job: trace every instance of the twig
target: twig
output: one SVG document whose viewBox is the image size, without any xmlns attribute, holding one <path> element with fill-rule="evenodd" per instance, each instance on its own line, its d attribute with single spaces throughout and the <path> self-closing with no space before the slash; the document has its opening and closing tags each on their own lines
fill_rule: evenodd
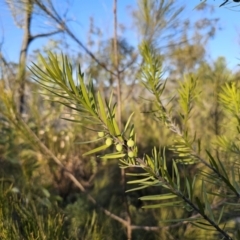
<svg viewBox="0 0 240 240">
<path fill-rule="evenodd" d="M 57 34 L 63 31 L 61 28 L 60 30 L 58 30 L 47 33 L 35 34 L 37 35 L 30 36 L 30 41 L 31 41 L 37 38 L 46 37 L 56 34 Z"/>
<path fill-rule="evenodd" d="M 63 20 L 58 14 L 53 5 L 51 3 L 51 9 L 54 13 L 54 14 L 41 2 L 39 0 L 35 0 L 36 4 L 49 16 L 58 23 L 73 40 L 93 59 L 97 64 L 103 68 L 108 72 L 115 76 L 116 76 L 116 73 L 115 73 L 106 67 L 106 65 L 96 58 L 94 54 L 76 37 Z"/>
</svg>

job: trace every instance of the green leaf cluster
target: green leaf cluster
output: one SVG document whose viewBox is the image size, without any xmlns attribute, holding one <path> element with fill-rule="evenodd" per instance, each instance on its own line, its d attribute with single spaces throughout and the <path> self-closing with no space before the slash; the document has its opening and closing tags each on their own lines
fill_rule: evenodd
<svg viewBox="0 0 240 240">
<path fill-rule="evenodd" d="M 209 150 L 201 151 L 201 141 L 197 137 L 196 133 L 190 133 L 189 122 L 197 100 L 201 94 L 198 85 L 198 81 L 193 77 L 186 77 L 184 81 L 179 83 L 179 89 L 176 93 L 179 109 L 180 122 L 176 123 L 172 114 L 174 109 L 167 107 L 173 98 L 168 103 L 164 98 L 164 93 L 167 81 L 162 80 L 161 62 L 147 43 L 143 43 L 140 48 L 144 63 L 142 69 L 141 78 L 143 85 L 153 96 L 151 100 L 153 108 L 151 112 L 155 119 L 160 122 L 175 136 L 171 148 L 174 154 L 169 164 L 164 151 L 159 150 L 155 147 L 150 155 L 138 156 L 137 135 L 134 126 L 131 122 L 133 114 L 129 117 L 122 131 L 117 123 L 115 109 L 117 105 L 112 103 L 113 95 L 108 100 L 104 99 L 99 92 L 95 93 L 92 81 L 87 84 L 79 66 L 76 79 L 72 77 L 72 68 L 66 57 L 61 57 L 61 66 L 56 56 L 50 53 L 48 60 L 42 59 L 45 71 L 34 65 L 31 70 L 35 76 L 35 80 L 52 95 L 61 99 L 59 102 L 77 112 L 79 119 L 74 121 L 87 127 L 86 124 L 93 126 L 91 130 L 105 133 L 98 140 L 105 140 L 104 144 L 85 153 L 85 156 L 110 149 L 112 144 L 116 146 L 120 144 L 122 147 L 120 151 L 114 151 L 98 156 L 104 159 L 119 159 L 120 167 L 132 169 L 141 169 L 141 172 L 127 174 L 138 179 L 127 182 L 138 186 L 128 190 L 130 192 L 151 187 L 158 187 L 162 193 L 157 195 L 151 195 L 140 197 L 141 201 L 152 202 L 143 208 L 159 208 L 172 207 L 185 209 L 188 214 L 183 218 L 162 220 L 166 221 L 179 222 L 183 224 L 189 223 L 204 230 L 212 230 L 226 239 L 232 239 L 232 235 L 238 234 L 232 229 L 232 234 L 226 229 L 228 223 L 226 216 L 234 204 L 238 205 L 239 191 L 240 187 L 237 179 L 240 179 L 238 166 L 234 163 L 227 165 L 218 155 L 214 156 Z M 239 94 L 235 84 L 224 86 L 219 96 L 219 103 L 236 118 L 239 124 Z M 226 144 L 227 140 L 219 138 L 223 146 L 234 146 L 231 144 Z M 193 168 L 198 168 L 193 174 L 188 174 Z M 134 143 L 128 144 L 129 139 Z M 236 130 L 240 129 L 237 123 Z M 73 109 L 72 104 L 76 105 Z"/>
</svg>

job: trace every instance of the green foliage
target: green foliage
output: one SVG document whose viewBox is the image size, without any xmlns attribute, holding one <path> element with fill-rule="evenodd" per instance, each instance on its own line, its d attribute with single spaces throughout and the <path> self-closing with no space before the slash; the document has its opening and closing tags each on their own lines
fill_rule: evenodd
<svg viewBox="0 0 240 240">
<path fill-rule="evenodd" d="M 131 114 L 122 132 L 116 122 L 115 106 L 112 102 L 112 96 L 109 101 L 103 99 L 100 93 L 95 93 L 92 82 L 86 83 L 79 67 L 77 78 L 73 80 L 71 66 L 66 57 L 62 57 L 62 66 L 60 66 L 56 56 L 50 54 L 48 60 L 41 58 L 46 70 L 44 71 L 34 65 L 32 70 L 38 82 L 53 95 L 64 99 L 60 102 L 69 108 L 72 102 L 77 106 L 74 110 L 82 117 L 76 123 L 92 125 L 91 130 L 98 132 L 103 130 L 106 143 L 84 154 L 87 155 L 103 151 L 112 145 L 122 145 L 124 150 L 101 155 L 102 159 L 119 159 L 120 167 L 124 168 L 141 169 L 145 172 L 130 174 L 138 179 L 127 182 L 138 186 L 127 191 L 133 191 L 153 187 L 162 188 L 162 194 L 142 196 L 139 200 L 152 202 L 143 208 L 185 208 L 187 214 L 179 219 L 165 219 L 161 222 L 173 222 L 177 221 L 183 224 L 189 223 L 198 228 L 205 230 L 214 230 L 218 234 L 226 239 L 231 239 L 234 234 L 234 227 L 228 219 L 227 214 L 233 210 L 232 206 L 238 205 L 237 201 L 240 193 L 238 180 L 240 176 L 236 163 L 225 163 L 219 156 L 215 158 L 208 150 L 205 155 L 201 156 L 200 141 L 195 134 L 191 137 L 189 133 L 189 121 L 196 100 L 201 94 L 197 86 L 197 80 L 191 77 L 180 83 L 178 93 L 179 114 L 181 118 L 180 124 L 176 124 L 171 115 L 172 109 L 167 109 L 163 96 L 167 81 L 162 81 L 161 70 L 161 63 L 158 58 L 147 44 L 143 43 L 140 49 L 145 63 L 142 68 L 142 84 L 154 97 L 152 101 L 152 113 L 156 120 L 164 123 L 165 127 L 175 135 L 171 148 L 175 154 L 169 167 L 164 151 L 158 151 L 155 147 L 150 155 L 146 154 L 142 157 L 138 157 L 137 139 L 134 126 L 131 122 Z M 219 96 L 219 103 L 239 121 L 239 94 L 235 84 L 224 86 Z M 190 175 L 187 170 L 192 168 L 192 164 L 198 166 L 197 171 Z M 55 86 L 53 91 L 49 83 Z M 235 129 L 239 129 L 238 124 Z"/>
<path fill-rule="evenodd" d="M 15 193 L 16 190 L 12 186 L 8 184 L 7 179 L 2 179 L 1 183 L 0 196 L 0 238 L 4 240 L 11 239 L 27 239 L 31 240 L 36 239 L 69 239 L 66 234 L 65 230 L 64 215 L 60 212 L 58 208 L 54 208 L 50 209 L 45 206 L 40 204 L 36 204 L 36 201 L 27 198 L 18 193 Z"/>
<path fill-rule="evenodd" d="M 3 186 L 0 192 L 0 238 L 7 239 L 187 239 L 239 239 L 239 172 L 238 155 L 240 151 L 239 136 L 239 93 L 237 75 L 228 70 L 224 58 L 219 58 L 211 65 L 205 60 L 207 40 L 215 34 L 217 19 L 205 18 L 195 22 L 191 19 L 179 19 L 182 9 L 175 1 L 155 1 L 139 0 L 137 10 L 132 10 L 141 43 L 138 50 L 131 46 L 125 38 L 116 38 L 124 33 L 124 28 L 117 32 L 115 39 L 102 40 L 102 31 L 91 22 L 87 48 L 75 37 L 77 44 L 87 50 L 87 55 L 74 51 L 74 56 L 68 53 L 68 58 L 62 55 L 55 55 L 47 51 L 64 51 L 64 41 L 55 42 L 39 51 L 42 55 L 34 56 L 34 63 L 30 73 L 26 71 L 26 104 L 26 112 L 20 117 L 17 111 L 19 107 L 16 103 L 18 84 L 15 80 L 14 73 L 8 74 L 6 79 L 0 80 L 0 176 Z M 85 72 L 92 78 L 86 77 L 78 66 L 79 59 L 86 68 Z M 203 3 L 197 10 L 208 8 Z M 32 75 L 37 82 L 27 81 Z M 63 18 L 57 23 L 65 27 Z M 57 19 L 62 18 L 54 10 Z M 17 70 L 17 65 L 8 64 L 12 67 Z M 123 100 L 115 104 L 116 99 Z"/>
</svg>

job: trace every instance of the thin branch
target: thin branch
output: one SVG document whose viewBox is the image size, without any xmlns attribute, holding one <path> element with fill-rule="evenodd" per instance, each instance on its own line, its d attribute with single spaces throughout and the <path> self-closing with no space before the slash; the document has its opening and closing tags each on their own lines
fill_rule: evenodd
<svg viewBox="0 0 240 240">
<path fill-rule="evenodd" d="M 37 34 L 33 36 L 30 36 L 30 41 L 31 41 L 37 38 L 46 37 L 56 34 L 57 34 L 63 31 L 62 28 L 61 30 L 57 30 L 52 32 L 47 33 Z"/>
<path fill-rule="evenodd" d="M 229 0 L 226 0 L 226 1 L 222 3 L 219 7 L 220 7 L 226 4 Z"/>
<path fill-rule="evenodd" d="M 122 73 L 127 69 L 133 64 L 136 62 L 138 56 L 136 53 L 135 57 L 134 55 L 132 59 L 129 63 L 127 63 L 125 67 L 124 65 L 124 68 L 120 70 L 119 71 L 120 75 Z"/>
<path fill-rule="evenodd" d="M 115 73 L 109 69 L 108 68 L 106 65 L 99 60 L 95 56 L 73 33 L 65 23 L 61 17 L 57 14 L 57 12 L 54 7 L 52 3 L 51 5 L 50 3 L 51 9 L 54 13 L 54 14 L 44 5 L 38 0 L 35 0 L 36 4 L 49 16 L 58 23 L 73 40 L 82 48 L 96 63 L 108 72 L 115 76 L 116 76 L 116 73 Z"/>
</svg>

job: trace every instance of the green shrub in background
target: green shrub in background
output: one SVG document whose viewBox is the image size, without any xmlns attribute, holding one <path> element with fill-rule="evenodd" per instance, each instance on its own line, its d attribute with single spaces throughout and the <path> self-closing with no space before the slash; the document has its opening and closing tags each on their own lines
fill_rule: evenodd
<svg viewBox="0 0 240 240">
<path fill-rule="evenodd" d="M 16 194 L 16 189 L 10 187 L 12 185 L 6 184 L 6 179 L 1 183 L 0 196 L 0 239 L 4 240 L 15 239 L 23 240 L 24 239 L 32 240 L 39 239 L 71 239 L 67 237 L 66 225 L 66 221 L 64 221 L 64 215 L 59 208 L 55 207 L 49 208 L 43 204 L 38 203 L 37 199 L 29 199 L 25 196 L 21 196 L 20 194 Z"/>
</svg>

